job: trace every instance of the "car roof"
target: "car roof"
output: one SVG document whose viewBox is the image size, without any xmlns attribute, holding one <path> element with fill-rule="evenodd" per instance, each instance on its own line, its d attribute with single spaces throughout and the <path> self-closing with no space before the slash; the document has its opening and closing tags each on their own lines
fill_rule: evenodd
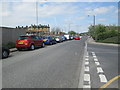
<svg viewBox="0 0 120 90">
<path fill-rule="evenodd" d="M 28 37 L 33 36 L 37 36 L 35 35 L 19 35 L 22 36 L 26 36 Z"/>
</svg>

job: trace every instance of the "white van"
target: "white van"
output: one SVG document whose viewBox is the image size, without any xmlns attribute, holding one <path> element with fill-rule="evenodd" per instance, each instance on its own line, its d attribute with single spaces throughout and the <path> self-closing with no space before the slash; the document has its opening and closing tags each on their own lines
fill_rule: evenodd
<svg viewBox="0 0 120 90">
<path fill-rule="evenodd" d="M 66 40 L 70 40 L 70 35 L 63 35 L 68 39 Z"/>
</svg>

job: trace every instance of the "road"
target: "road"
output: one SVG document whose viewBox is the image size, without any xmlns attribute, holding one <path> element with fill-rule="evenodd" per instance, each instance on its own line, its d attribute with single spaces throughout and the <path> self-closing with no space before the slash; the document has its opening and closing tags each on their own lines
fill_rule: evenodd
<svg viewBox="0 0 120 90">
<path fill-rule="evenodd" d="M 119 75 L 120 75 L 120 71 L 119 73 L 118 71 L 120 68 L 118 68 L 118 64 L 120 64 L 120 62 L 118 62 L 118 47 L 116 46 L 102 45 L 98 44 L 88 43 L 87 48 L 88 56 L 89 64 L 85 66 L 87 67 L 88 65 L 89 69 L 89 72 L 84 72 L 87 73 L 90 75 L 90 82 L 91 88 L 98 88 L 104 85 L 109 81 L 112 80 L 112 83 L 105 87 L 108 88 L 118 88 L 118 79 L 115 81 L 113 81 L 113 78 Z"/>
<path fill-rule="evenodd" d="M 95 44 L 89 42 L 85 45 L 86 39 L 86 37 L 84 37 L 80 40 L 74 40 L 68 41 L 54 45 L 50 46 L 47 46 L 44 48 L 37 49 L 33 51 L 27 51 L 15 52 L 11 53 L 10 57 L 2 61 L 2 87 L 5 88 L 83 88 L 99 88 L 104 85 L 107 87 L 105 88 L 116 88 L 118 87 L 118 83 L 117 81 L 113 81 L 113 78 L 119 75 L 120 75 L 118 71 L 118 47 L 114 46 L 101 45 Z M 108 81 L 112 79 L 112 84 L 108 83 L 110 82 Z M 104 84 L 109 84 L 108 87 Z"/>
<path fill-rule="evenodd" d="M 2 70 L 3 70 L 2 77 L 3 83 L 3 88 L 77 88 L 78 86 L 79 80 L 79 76 L 81 69 L 81 65 L 82 65 L 84 49 L 86 38 L 84 38 L 80 40 L 76 40 L 68 41 L 54 45 L 43 48 L 37 49 L 33 51 L 24 51 L 18 52 L 18 51 L 11 54 L 12 55 L 8 58 L 3 60 L 2 65 L 3 65 Z"/>
</svg>

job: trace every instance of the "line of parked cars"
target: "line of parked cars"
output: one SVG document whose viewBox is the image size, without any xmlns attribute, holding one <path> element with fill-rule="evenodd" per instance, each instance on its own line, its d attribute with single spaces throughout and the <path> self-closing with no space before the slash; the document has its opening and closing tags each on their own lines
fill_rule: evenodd
<svg viewBox="0 0 120 90">
<path fill-rule="evenodd" d="M 44 36 L 30 35 L 21 35 L 21 37 L 20 35 L 16 41 L 16 47 L 18 51 L 20 51 L 25 49 L 30 50 L 34 50 L 36 48 L 41 47 L 45 47 L 45 45 L 51 45 L 59 43 L 64 41 L 71 40 L 76 39 L 74 40 L 79 40 L 80 38 L 80 36 L 73 36 L 69 35 L 59 36 Z M 6 47 L 2 47 L 2 58 L 7 58 L 9 56 L 10 50 L 7 48 Z"/>
</svg>

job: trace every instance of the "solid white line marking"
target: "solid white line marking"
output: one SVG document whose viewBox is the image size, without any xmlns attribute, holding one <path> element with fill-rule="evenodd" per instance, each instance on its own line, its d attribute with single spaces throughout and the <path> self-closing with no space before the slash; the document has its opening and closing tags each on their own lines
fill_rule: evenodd
<svg viewBox="0 0 120 90">
<path fill-rule="evenodd" d="M 107 79 L 105 75 L 100 74 L 99 77 L 101 82 L 102 82 L 106 83 L 107 81 Z"/>
<path fill-rule="evenodd" d="M 84 85 L 83 88 L 91 88 L 91 86 L 89 85 Z"/>
<path fill-rule="evenodd" d="M 85 65 L 89 65 L 89 62 L 87 61 L 86 60 Z"/>
<path fill-rule="evenodd" d="M 97 57 L 96 59 L 95 57 L 94 61 L 98 61 Z"/>
<path fill-rule="evenodd" d="M 95 58 L 96 58 L 96 55 L 92 56 Z"/>
<path fill-rule="evenodd" d="M 95 63 L 98 67 L 100 64 L 99 62 L 95 62 Z"/>
<path fill-rule="evenodd" d="M 86 72 L 89 72 L 89 66 L 86 66 L 85 69 Z"/>
<path fill-rule="evenodd" d="M 90 59 L 86 58 L 85 60 L 88 61 Z"/>
<path fill-rule="evenodd" d="M 84 74 L 84 81 L 88 81 L 90 85 L 90 74 Z"/>
<path fill-rule="evenodd" d="M 97 73 L 103 73 L 104 72 L 101 67 L 97 67 Z"/>
</svg>

